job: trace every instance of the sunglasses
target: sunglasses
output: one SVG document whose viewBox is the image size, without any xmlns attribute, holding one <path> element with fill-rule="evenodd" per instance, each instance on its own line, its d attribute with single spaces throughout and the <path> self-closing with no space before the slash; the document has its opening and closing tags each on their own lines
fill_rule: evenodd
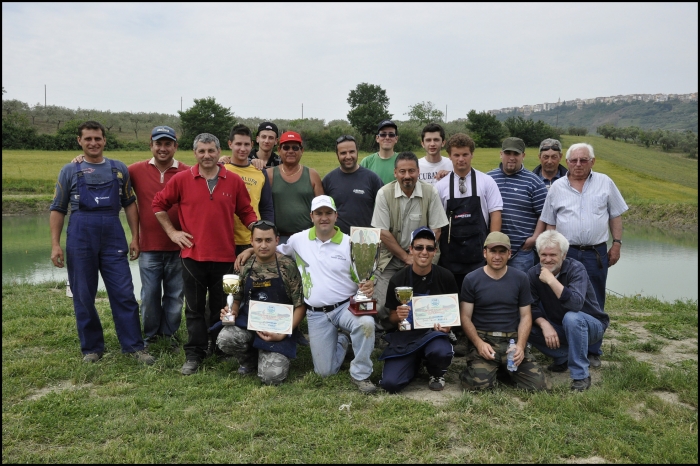
<svg viewBox="0 0 700 466">
<path fill-rule="evenodd" d="M 276 236 L 277 234 L 277 229 L 276 225 L 272 222 L 267 220 L 260 220 L 255 222 L 254 222 L 251 227 L 251 231 L 257 227 L 259 227 L 263 225 L 271 227 L 274 231 Z"/>
<path fill-rule="evenodd" d="M 551 150 L 561 152 L 561 148 L 560 146 L 555 144 L 556 145 L 548 146 L 544 146 L 540 148 L 540 152 Z"/>
<path fill-rule="evenodd" d="M 573 165 L 577 165 L 579 164 L 584 165 L 590 162 L 591 159 L 587 159 L 585 158 L 583 159 L 573 159 L 566 161 L 570 164 Z"/>
<path fill-rule="evenodd" d="M 337 145 L 345 141 L 352 141 L 356 142 L 356 139 L 351 135 L 342 135 L 336 139 L 336 145 Z"/>
<path fill-rule="evenodd" d="M 301 146 L 297 145 L 293 145 L 285 144 L 281 146 L 281 149 L 285 151 L 291 151 L 289 150 L 295 151 L 299 151 L 301 148 Z"/>
<path fill-rule="evenodd" d="M 429 246 L 419 245 L 415 245 L 417 246 L 412 246 L 413 249 L 418 252 L 422 252 L 424 249 L 428 251 L 426 252 L 434 252 L 436 251 L 436 247 L 434 246 Z"/>
<path fill-rule="evenodd" d="M 465 194 L 467 189 L 465 185 L 465 182 L 466 178 L 459 177 L 459 190 L 461 194 Z"/>
<path fill-rule="evenodd" d="M 393 132 L 388 132 L 390 133 L 383 132 L 385 133 L 380 133 L 377 135 L 381 138 L 394 138 L 397 134 Z"/>
</svg>

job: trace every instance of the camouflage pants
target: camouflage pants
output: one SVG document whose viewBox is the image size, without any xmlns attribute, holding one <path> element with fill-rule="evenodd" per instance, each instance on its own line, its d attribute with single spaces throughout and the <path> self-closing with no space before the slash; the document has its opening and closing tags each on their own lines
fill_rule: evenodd
<svg viewBox="0 0 700 466">
<path fill-rule="evenodd" d="M 507 357 L 506 352 L 508 348 L 510 337 L 496 337 L 480 333 L 479 335 L 485 342 L 489 343 L 496 353 L 495 360 L 487 360 L 480 356 L 476 347 L 470 342 L 467 354 L 467 366 L 460 376 L 463 388 L 473 391 L 492 388 L 495 383 L 499 366 L 506 368 L 507 364 Z M 530 353 L 530 349 L 526 347 L 524 359 L 518 367 L 516 372 L 507 372 L 517 388 L 534 391 L 541 390 L 548 390 L 552 387 Z"/>
<path fill-rule="evenodd" d="M 288 375 L 290 366 L 290 359 L 279 353 L 263 350 L 256 349 L 252 345 L 255 334 L 256 333 L 236 326 L 225 326 L 221 331 L 217 339 L 217 345 L 224 353 L 234 356 L 238 361 L 240 365 L 247 367 L 257 367 L 258 371 L 258 376 L 263 383 L 267 385 L 277 385 L 283 382 Z"/>
</svg>

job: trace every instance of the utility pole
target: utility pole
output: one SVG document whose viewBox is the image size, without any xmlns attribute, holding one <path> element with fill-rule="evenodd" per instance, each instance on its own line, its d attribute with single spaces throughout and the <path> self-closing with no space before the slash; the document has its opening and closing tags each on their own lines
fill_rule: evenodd
<svg viewBox="0 0 700 466">
<path fill-rule="evenodd" d="M 303 102 L 301 105 L 301 117 L 302 121 L 304 119 L 303 112 Z"/>
<path fill-rule="evenodd" d="M 45 87 L 45 109 L 47 104 L 46 101 L 47 103 L 46 94 L 47 96 L 46 91 L 46 84 Z"/>
<path fill-rule="evenodd" d="M 183 103 L 182 104 L 183 100 L 182 96 L 181 95 L 181 111 L 182 113 Z"/>
</svg>

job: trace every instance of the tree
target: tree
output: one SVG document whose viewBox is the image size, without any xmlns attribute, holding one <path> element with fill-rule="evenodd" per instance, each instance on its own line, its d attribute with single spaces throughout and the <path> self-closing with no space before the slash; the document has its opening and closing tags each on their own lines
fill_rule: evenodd
<svg viewBox="0 0 700 466">
<path fill-rule="evenodd" d="M 410 120 L 416 121 L 421 125 L 425 125 L 436 122 L 442 122 L 444 117 L 444 113 L 436 108 L 435 108 L 433 102 L 430 101 L 426 102 L 422 102 L 409 107 L 409 111 L 404 115 L 408 115 Z"/>
<path fill-rule="evenodd" d="M 180 147 L 186 150 L 192 147 L 195 137 L 201 133 L 210 133 L 216 136 L 225 148 L 230 130 L 237 123 L 234 115 L 230 112 L 230 108 L 226 108 L 217 103 L 214 97 L 209 97 L 201 99 L 194 99 L 194 105 L 185 111 L 178 111 L 183 132 L 182 136 L 178 141 Z"/>
<path fill-rule="evenodd" d="M 547 124 L 542 121 L 535 121 L 531 119 L 526 119 L 521 116 L 515 117 L 511 116 L 505 120 L 503 124 L 507 129 L 511 137 L 516 137 L 522 139 L 527 147 L 539 146 L 541 141 L 548 138 L 559 138 L 560 134 L 556 129 Z"/>
<path fill-rule="evenodd" d="M 474 109 L 467 114 L 467 120 L 466 127 L 474 141 L 477 147 L 500 147 L 503 138 L 507 136 L 508 132 L 506 128 L 497 120 L 496 116 L 486 112 L 477 113 Z"/>
<path fill-rule="evenodd" d="M 363 83 L 359 83 L 355 90 L 350 91 L 347 101 L 351 108 L 347 116 L 350 123 L 362 136 L 364 148 L 370 147 L 374 140 L 370 140 L 375 133 L 378 125 L 382 120 L 391 118 L 392 114 L 388 113 L 389 100 L 385 90 L 378 85 Z"/>
</svg>

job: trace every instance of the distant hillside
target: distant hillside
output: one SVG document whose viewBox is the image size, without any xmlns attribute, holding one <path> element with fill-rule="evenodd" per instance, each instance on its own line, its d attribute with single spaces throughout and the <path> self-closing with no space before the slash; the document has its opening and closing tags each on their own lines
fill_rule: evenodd
<svg viewBox="0 0 700 466">
<path fill-rule="evenodd" d="M 595 133 L 597 127 L 609 122 L 619 127 L 637 126 L 643 129 L 658 129 L 683 131 L 688 130 L 698 133 L 698 102 L 682 102 L 678 100 L 669 100 L 665 102 L 621 102 L 608 104 L 602 103 L 588 104 L 579 109 L 574 106 L 561 106 L 551 110 L 533 113 L 527 117 L 536 120 L 541 120 L 548 124 L 566 129 L 571 126 L 579 126 L 586 127 L 591 133 Z M 495 116 L 500 122 L 511 116 L 524 116 L 522 112 L 515 111 L 511 113 L 502 113 Z"/>
</svg>

